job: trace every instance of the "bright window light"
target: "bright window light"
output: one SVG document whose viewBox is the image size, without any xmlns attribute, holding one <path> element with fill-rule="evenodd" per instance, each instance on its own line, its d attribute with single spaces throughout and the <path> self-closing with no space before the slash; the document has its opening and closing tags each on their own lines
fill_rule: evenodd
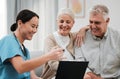
<svg viewBox="0 0 120 79">
<path fill-rule="evenodd" d="M 0 38 L 1 38 L 7 34 L 7 23 L 6 25 L 7 21 L 6 17 L 7 15 L 6 14 L 7 10 L 6 12 L 7 9 L 6 4 L 6 0 L 1 0 L 0 5 L 1 5 L 0 10 Z"/>
</svg>

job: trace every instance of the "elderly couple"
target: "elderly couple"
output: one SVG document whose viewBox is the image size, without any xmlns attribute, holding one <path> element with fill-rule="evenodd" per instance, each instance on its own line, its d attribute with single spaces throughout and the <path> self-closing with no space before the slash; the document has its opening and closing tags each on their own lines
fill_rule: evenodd
<svg viewBox="0 0 120 79">
<path fill-rule="evenodd" d="M 47 52 L 54 48 L 58 48 L 61 47 L 65 49 L 64 55 L 66 58 L 66 60 L 86 61 L 89 61 L 89 67 L 86 72 L 84 76 L 84 79 L 120 79 L 120 32 L 116 30 L 109 27 L 108 26 L 110 20 L 109 15 L 109 11 L 107 7 L 103 5 L 96 5 L 90 10 L 89 17 L 89 24 L 81 29 L 79 32 L 73 33 L 70 32 L 71 28 L 72 28 L 75 21 L 74 20 L 74 15 L 70 9 L 63 9 L 58 13 L 57 20 L 58 30 L 54 33 L 50 35 L 46 38 L 45 45 L 45 52 Z M 58 61 L 50 61 L 45 64 L 43 74 L 40 76 L 44 79 L 51 79 L 55 76 L 58 65 Z M 76 45 L 79 46 L 81 47 L 76 47 Z M 83 41 L 83 45 L 82 43 Z M 84 38 L 86 39 L 83 39 Z"/>
</svg>

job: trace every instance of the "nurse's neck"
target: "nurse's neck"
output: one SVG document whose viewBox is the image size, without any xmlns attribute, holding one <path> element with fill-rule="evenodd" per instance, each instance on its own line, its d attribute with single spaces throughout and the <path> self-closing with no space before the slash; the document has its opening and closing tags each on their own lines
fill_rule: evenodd
<svg viewBox="0 0 120 79">
<path fill-rule="evenodd" d="M 16 31 L 14 33 L 16 37 L 21 44 L 23 44 L 24 40 L 22 37 L 21 33 L 20 33 Z"/>
</svg>

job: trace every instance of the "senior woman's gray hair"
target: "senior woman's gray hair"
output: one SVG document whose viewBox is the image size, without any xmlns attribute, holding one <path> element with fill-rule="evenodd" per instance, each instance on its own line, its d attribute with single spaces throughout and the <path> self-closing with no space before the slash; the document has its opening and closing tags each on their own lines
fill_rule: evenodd
<svg viewBox="0 0 120 79">
<path fill-rule="evenodd" d="M 94 7 L 90 9 L 90 14 L 100 14 L 98 13 L 102 14 L 105 19 L 107 19 L 109 14 L 109 9 L 104 5 L 99 4 L 94 6 L 92 6 Z"/>
<path fill-rule="evenodd" d="M 69 8 L 61 8 L 63 9 L 59 10 L 57 17 L 58 20 L 59 16 L 64 15 L 62 14 L 66 14 L 69 15 L 74 21 L 75 17 L 73 11 Z"/>
</svg>

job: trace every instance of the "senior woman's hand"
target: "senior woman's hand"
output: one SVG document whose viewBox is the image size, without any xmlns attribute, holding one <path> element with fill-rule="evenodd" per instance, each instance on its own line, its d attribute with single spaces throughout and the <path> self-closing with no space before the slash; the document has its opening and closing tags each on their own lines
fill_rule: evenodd
<svg viewBox="0 0 120 79">
<path fill-rule="evenodd" d="M 78 47 L 80 47 L 84 42 L 86 34 L 86 31 L 89 30 L 89 25 L 86 26 L 80 29 L 78 33 L 76 34 L 75 45 Z"/>
</svg>

